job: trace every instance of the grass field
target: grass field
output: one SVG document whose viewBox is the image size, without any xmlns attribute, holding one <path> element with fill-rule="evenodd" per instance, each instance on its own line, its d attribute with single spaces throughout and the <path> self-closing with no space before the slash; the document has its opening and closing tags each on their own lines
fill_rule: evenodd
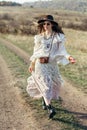
<svg viewBox="0 0 87 130">
<path fill-rule="evenodd" d="M 42 118 L 44 121 L 46 116 L 47 116 L 47 112 L 42 110 L 41 107 L 41 100 L 34 100 L 27 95 L 26 90 L 26 80 L 29 75 L 27 69 L 28 69 L 28 65 L 25 64 L 19 57 L 9 50 L 1 43 L 0 46 L 0 54 L 3 55 L 3 56 L 7 63 L 10 70 L 11 70 L 13 77 L 14 75 L 14 80 L 15 78 L 19 81 L 14 85 L 14 87 L 17 86 L 21 92 L 21 95 L 25 100 L 29 105 L 33 111 L 35 111 L 34 117 L 35 117 L 38 122 L 40 122 Z M 58 100 L 60 101 L 52 101 L 53 104 L 56 108 L 57 113 L 55 117 L 56 121 L 55 120 L 51 122 L 50 120 L 49 122 L 48 120 L 47 125 L 46 127 L 44 123 L 44 128 L 47 130 L 51 129 L 53 130 L 54 128 L 58 129 L 57 128 L 59 124 L 61 126 L 61 130 L 83 130 L 82 126 L 80 125 L 78 121 L 72 113 L 62 106 L 62 100 Z M 39 114 L 39 118 L 38 116 Z"/>
<path fill-rule="evenodd" d="M 72 64 L 67 65 L 66 67 L 61 65 L 60 66 L 61 74 L 67 78 L 75 84 L 75 86 L 79 87 L 80 88 L 85 92 L 87 92 L 87 62 L 86 58 L 87 60 L 86 54 L 87 56 L 87 32 L 71 30 L 72 29 L 64 29 L 64 30 L 66 37 L 66 46 L 67 50 L 76 60 L 76 64 L 72 65 Z M 4 38 L 9 40 L 10 41 L 14 44 L 21 48 L 31 55 L 33 50 L 33 48 L 34 44 L 33 39 L 34 41 L 33 36 L 27 36 L 15 35 L 17 36 L 11 35 L 2 35 L 3 38 L 4 36 Z"/>
<path fill-rule="evenodd" d="M 49 14 L 49 11 L 51 15 L 52 13 L 55 19 L 59 24 L 61 26 L 65 28 L 72 28 L 80 30 L 84 30 L 87 31 L 87 14 L 85 11 L 84 13 L 80 12 L 71 11 L 59 10 L 56 9 L 52 10 L 48 8 L 49 9 L 43 9 L 45 10 L 38 8 L 40 9 L 36 8 L 22 7 L 0 7 L 0 32 L 5 33 L 23 34 L 27 33 L 25 34 L 31 34 L 29 33 L 34 34 L 35 32 L 35 28 L 33 23 L 34 22 L 32 21 L 37 22 L 38 18 L 42 15 L 45 14 Z"/>
<path fill-rule="evenodd" d="M 64 27 L 63 31 L 64 30 L 66 37 L 66 47 L 68 52 L 76 59 L 76 63 L 74 65 L 70 64 L 69 64 L 66 66 L 59 65 L 62 76 L 71 82 L 71 84 L 72 84 L 79 89 L 80 89 L 86 93 L 87 93 L 87 32 L 82 31 L 78 31 L 70 29 L 65 29 Z M 41 100 L 33 101 L 27 94 L 25 88 L 26 90 L 26 80 L 29 75 L 28 70 L 28 66 L 30 65 L 27 65 L 16 55 L 5 47 L 4 47 L 2 43 L 0 43 L 0 54 L 3 55 L 4 58 L 8 64 L 10 69 L 12 70 L 12 74 L 13 74 L 15 78 L 18 78 L 17 86 L 21 89 L 23 98 L 25 98 L 27 103 L 30 105 L 33 110 L 36 110 L 36 116 L 35 116 L 38 121 L 46 116 L 46 113 L 41 110 Z M 53 102 L 57 108 L 58 115 L 57 113 L 56 118 L 59 120 L 57 121 L 59 122 L 54 122 L 54 124 L 56 127 L 58 123 L 62 125 L 62 130 L 83 130 L 77 120 L 74 116 L 73 114 L 69 113 L 69 111 L 62 107 L 62 101 L 58 101 L 60 102 Z M 20 8 L 14 7 L 16 8 L 5 7 L 7 8 L 1 7 L 0 10 L 0 15 L 8 13 L 6 14 L 8 14 L 18 22 L 19 21 L 23 22 L 25 18 L 27 20 L 32 20 L 32 19 L 36 20 L 38 15 L 44 14 L 43 13 L 43 10 L 39 9 L 40 10 L 24 8 L 18 7 Z M 19 47 L 25 51 L 30 55 L 32 55 L 34 43 L 33 40 L 34 42 L 33 36 L 29 35 L 23 35 L 5 34 L 0 34 L 0 37 L 4 38 L 9 41 L 10 41 L 15 45 Z M 79 24 L 86 18 L 87 14 L 84 14 L 75 12 L 71 12 L 55 10 L 52 12 L 49 13 L 53 13 L 57 21 L 58 20 L 62 26 L 63 22 L 69 23 L 67 22 L 72 21 L 75 23 Z M 51 123 L 49 123 L 46 130 L 49 130 Z M 48 9 L 44 11 L 44 12 L 46 15 L 49 11 L 49 9 Z M 38 115 L 40 112 L 40 118 L 39 120 Z"/>
</svg>

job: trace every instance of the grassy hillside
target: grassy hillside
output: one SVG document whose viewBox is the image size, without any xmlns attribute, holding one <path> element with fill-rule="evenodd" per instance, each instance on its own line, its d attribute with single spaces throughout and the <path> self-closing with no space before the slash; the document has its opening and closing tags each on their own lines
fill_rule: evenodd
<svg viewBox="0 0 87 130">
<path fill-rule="evenodd" d="M 39 16 L 43 14 L 48 14 L 50 10 L 50 14 L 53 14 L 56 20 L 57 21 L 64 27 L 68 27 L 72 28 L 72 25 L 78 25 L 79 27 L 83 27 L 84 22 L 86 25 L 84 26 L 87 30 L 86 26 L 87 26 L 86 22 L 87 18 L 87 14 L 85 13 L 80 13 L 68 11 L 64 11 L 56 9 L 54 10 L 46 9 L 43 12 L 43 9 L 34 8 L 18 7 L 1 7 L 0 10 L 0 27 L 3 31 L 3 33 L 8 33 L 6 34 L 1 34 L 0 32 L 0 37 L 12 42 L 15 45 L 21 48 L 31 55 L 32 55 L 33 46 L 34 46 L 33 40 L 33 36 L 31 35 L 30 35 L 33 28 L 35 29 L 35 26 L 32 26 L 32 21 L 37 21 Z M 35 101 L 28 97 L 25 91 L 26 84 L 26 80 L 28 76 L 28 65 L 24 64 L 24 62 L 16 55 L 10 51 L 1 43 L 0 44 L 0 54 L 4 57 L 6 61 L 9 65 L 9 67 L 13 72 L 13 74 L 18 80 L 17 84 L 19 88 L 23 91 L 23 98 L 24 96 L 27 102 L 35 112 L 36 114 L 35 116 L 37 121 L 42 123 L 42 119 L 45 124 L 43 129 L 48 130 L 55 130 L 59 129 L 58 124 L 62 124 L 62 129 L 60 130 L 85 130 L 83 126 L 78 123 L 77 119 L 75 119 L 74 115 L 64 108 L 63 109 L 62 103 L 61 101 L 57 102 L 53 102 L 57 108 L 57 110 L 56 121 L 50 121 L 46 122 L 46 115 L 47 113 L 42 111 L 41 106 L 41 100 Z M 74 65 L 70 64 L 65 67 L 66 66 L 60 66 L 61 74 L 62 76 L 67 78 L 71 84 L 73 84 L 81 90 L 82 90 L 87 94 L 87 44 L 87 33 L 86 31 L 82 31 L 70 29 L 67 29 L 63 28 L 64 31 L 67 39 L 66 43 L 66 47 L 69 53 L 75 58 L 77 62 Z M 8 30 L 8 32 L 4 32 L 4 28 Z M 14 34 L 18 34 L 19 35 L 14 35 Z"/>
<path fill-rule="evenodd" d="M 76 60 L 76 64 L 72 65 L 72 64 L 67 65 L 66 67 L 64 66 L 60 66 L 61 72 L 62 75 L 66 77 L 70 82 L 71 80 L 71 83 L 75 83 L 74 84 L 85 92 L 87 93 L 87 62 L 86 58 L 87 52 L 87 32 L 71 30 L 67 29 L 64 29 L 65 34 L 67 39 L 66 43 L 66 47 L 68 51 Z M 33 37 L 31 36 L 27 36 L 15 35 L 17 36 L 11 35 L 0 35 L 5 38 L 7 39 L 5 40 L 9 40 L 14 44 L 21 48 L 29 53 L 30 56 L 32 54 L 32 50 L 34 45 L 33 41 Z"/>
<path fill-rule="evenodd" d="M 21 6 L 21 4 L 14 2 L 7 1 L 9 2 L 4 1 L 0 1 L 0 6 Z"/>
<path fill-rule="evenodd" d="M 70 10 L 83 12 L 87 12 L 87 0 L 49 0 L 47 1 L 40 1 L 34 2 L 24 3 L 23 6 L 28 6 L 29 5 L 31 7 L 45 8 L 49 8 L 47 7 L 54 9 L 59 9 Z"/>
<path fill-rule="evenodd" d="M 58 9 L 50 10 L 50 8 L 47 9 L 47 8 L 43 10 L 44 9 L 38 8 L 21 7 L 0 7 L 0 31 L 1 33 L 5 33 L 22 34 L 35 34 L 36 32 L 36 26 L 34 26 L 33 21 L 36 22 L 37 22 L 38 18 L 42 15 L 45 14 L 49 14 L 49 12 L 53 15 L 55 19 L 59 24 L 61 26 L 65 28 L 70 28 L 87 31 L 87 15 L 86 13 L 76 12 L 61 10 Z"/>
<path fill-rule="evenodd" d="M 62 125 L 62 126 L 61 130 L 86 130 L 83 128 L 85 127 L 81 125 L 72 113 L 63 107 L 62 101 L 53 102 L 54 106 L 58 109 L 57 110 L 56 120 L 52 121 L 52 123 L 48 120 L 45 123 L 46 117 L 47 113 L 41 109 L 41 100 L 34 100 L 30 98 L 27 94 L 25 89 L 26 85 L 26 80 L 28 76 L 28 67 L 29 65 L 24 64 L 24 62 L 16 55 L 7 49 L 1 42 L 0 47 L 0 54 L 3 55 L 3 56 L 8 64 L 9 64 L 9 68 L 13 71 L 13 75 L 17 78 L 18 81 L 16 85 L 14 86 L 18 86 L 21 90 L 23 93 L 23 98 L 25 98 L 27 103 L 28 103 L 35 112 L 35 117 L 37 121 L 38 122 L 42 121 L 45 122 L 44 129 L 47 130 L 59 130 L 58 125 Z M 66 77 L 72 85 L 74 82 L 74 86 L 78 87 L 86 93 L 87 93 L 87 62 L 86 58 L 87 52 L 87 32 L 71 30 L 69 29 L 64 29 L 65 34 L 67 39 L 66 44 L 67 49 L 70 54 L 74 56 L 77 62 L 77 63 L 73 65 L 71 64 L 66 66 L 60 66 L 62 76 Z M 19 35 L 11 35 L 13 34 L 3 35 L 1 33 L 0 37 L 2 37 L 9 41 L 10 41 L 15 45 L 21 48 L 31 55 L 32 54 L 33 46 L 34 46 L 33 39 L 34 41 L 33 36 Z M 38 116 L 39 114 L 39 118 Z"/>
</svg>

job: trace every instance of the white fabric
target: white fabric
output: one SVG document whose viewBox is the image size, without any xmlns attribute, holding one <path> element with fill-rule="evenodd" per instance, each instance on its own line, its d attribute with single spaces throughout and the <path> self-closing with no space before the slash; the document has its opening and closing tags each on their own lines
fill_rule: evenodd
<svg viewBox="0 0 87 130">
<path fill-rule="evenodd" d="M 56 63 L 61 63 L 65 65 L 65 64 L 69 63 L 68 58 L 70 56 L 67 52 L 64 45 L 65 40 L 65 36 L 62 34 L 57 34 L 53 37 L 48 38 L 50 39 L 46 39 L 41 35 L 37 35 L 34 37 L 35 47 L 34 45 L 34 50 L 33 54 L 30 59 L 31 61 L 35 61 L 36 59 L 35 68 L 35 73 L 34 71 L 30 77 L 29 77 L 27 81 L 28 83 L 27 88 L 27 92 L 28 92 L 30 96 L 37 98 L 43 96 L 48 99 L 58 98 L 59 94 L 59 90 L 62 85 L 63 81 L 59 72 L 58 64 Z M 45 64 L 41 64 L 39 61 L 40 56 L 41 57 L 44 57 L 49 56 L 49 52 L 50 54 L 50 56 L 49 63 Z M 53 42 L 52 42 L 52 38 L 53 38 Z M 51 42 L 52 44 L 52 48 L 51 46 Z"/>
<path fill-rule="evenodd" d="M 65 37 L 64 34 L 58 34 L 60 35 L 56 34 L 54 37 L 52 46 L 51 50 L 50 54 L 51 52 L 50 58 L 50 62 L 52 62 L 54 60 L 58 62 L 58 63 L 62 63 L 64 65 L 69 63 L 69 61 L 67 60 L 70 55 L 68 54 L 66 50 L 64 45 L 65 41 Z M 49 39 L 48 40 L 44 39 L 45 38 L 41 35 L 35 35 L 34 39 L 35 39 L 34 53 L 33 54 L 30 59 L 32 61 L 36 59 L 41 57 L 45 57 L 49 56 L 49 53 L 52 40 L 52 37 Z"/>
</svg>

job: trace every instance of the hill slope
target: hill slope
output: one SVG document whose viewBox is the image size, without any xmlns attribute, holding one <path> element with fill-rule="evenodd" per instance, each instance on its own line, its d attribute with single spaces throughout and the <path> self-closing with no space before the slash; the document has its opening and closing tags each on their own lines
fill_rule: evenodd
<svg viewBox="0 0 87 130">
<path fill-rule="evenodd" d="M 40 1 L 34 2 L 24 3 L 23 6 L 37 7 L 40 8 L 49 8 L 47 7 L 54 9 L 59 9 L 70 10 L 83 12 L 87 12 L 87 0 L 66 0 L 68 1 L 64 0 L 53 0 L 49 1 Z"/>
</svg>

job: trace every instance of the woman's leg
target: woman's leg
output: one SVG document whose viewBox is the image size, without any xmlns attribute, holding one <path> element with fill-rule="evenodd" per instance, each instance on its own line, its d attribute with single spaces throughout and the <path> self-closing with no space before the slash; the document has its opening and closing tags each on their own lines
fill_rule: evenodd
<svg viewBox="0 0 87 130">
<path fill-rule="evenodd" d="M 45 102 L 44 97 L 42 97 L 42 106 L 43 110 L 47 110 L 47 106 Z"/>
<path fill-rule="evenodd" d="M 52 119 L 56 113 L 55 110 L 51 105 L 51 100 L 49 100 L 44 97 L 44 100 L 46 104 L 46 107 L 44 108 L 48 109 L 49 117 L 49 119 Z"/>
<path fill-rule="evenodd" d="M 48 99 L 44 97 L 44 100 L 47 106 L 51 104 L 51 100 L 48 100 Z"/>
</svg>

